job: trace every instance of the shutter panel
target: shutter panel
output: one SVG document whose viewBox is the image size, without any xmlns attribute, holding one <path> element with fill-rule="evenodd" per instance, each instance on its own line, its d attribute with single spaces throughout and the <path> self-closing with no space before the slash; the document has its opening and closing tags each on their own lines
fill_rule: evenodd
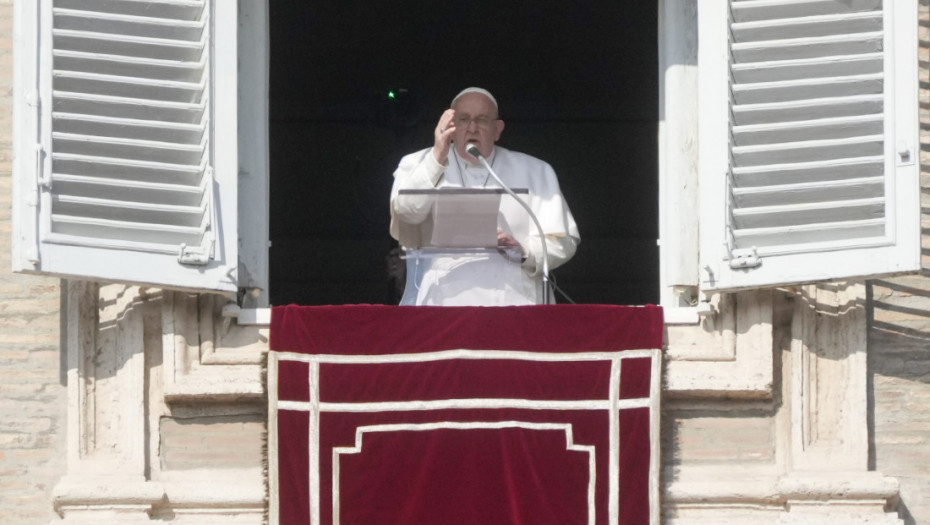
<svg viewBox="0 0 930 525">
<path fill-rule="evenodd" d="M 21 250 L 20 269 L 88 278 L 157 284 L 171 287 L 235 290 L 236 247 L 235 243 L 236 167 L 217 169 L 217 156 L 235 156 L 238 149 L 218 144 L 214 130 L 219 103 L 214 96 L 214 76 L 224 74 L 214 53 L 236 53 L 234 37 L 221 48 L 216 40 L 217 25 L 213 15 L 233 20 L 232 31 L 224 30 L 224 39 L 235 34 L 235 2 L 220 2 L 215 9 L 210 0 L 55 0 L 41 2 L 36 11 L 39 49 L 36 93 L 39 97 L 36 166 L 20 165 L 19 183 L 29 185 L 30 174 L 38 191 L 36 229 L 19 237 L 25 242 L 37 240 L 35 249 Z M 226 89 L 224 110 L 235 115 L 235 82 Z"/>
<path fill-rule="evenodd" d="M 727 96 L 725 118 L 711 119 L 722 124 L 712 134 L 726 128 L 727 139 L 718 141 L 723 156 L 715 172 L 702 173 L 702 184 L 718 195 L 707 195 L 702 201 L 712 209 L 725 210 L 722 216 L 710 217 L 710 231 L 702 245 L 705 289 L 741 288 L 910 271 L 919 269 L 919 214 L 917 168 L 916 4 L 909 0 L 729 0 L 725 35 L 706 37 L 725 39 L 726 79 L 712 84 Z"/>
</svg>

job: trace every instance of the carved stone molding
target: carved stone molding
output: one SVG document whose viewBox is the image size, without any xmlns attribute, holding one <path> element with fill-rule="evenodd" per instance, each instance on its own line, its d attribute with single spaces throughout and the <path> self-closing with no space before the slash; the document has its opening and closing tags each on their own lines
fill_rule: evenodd
<svg viewBox="0 0 930 525">
<path fill-rule="evenodd" d="M 867 391 L 867 334 L 865 304 L 865 286 L 862 282 L 836 283 L 800 287 L 794 299 L 790 370 L 791 386 L 791 466 L 792 471 L 866 471 L 868 466 Z"/>
<path fill-rule="evenodd" d="M 145 355 L 145 334 L 156 328 L 161 297 L 156 293 L 151 295 L 135 287 L 69 281 L 65 308 L 67 339 L 68 415 L 67 445 L 68 473 L 55 487 L 54 506 L 66 522 L 75 521 L 83 523 L 88 521 L 130 523 L 148 519 L 153 506 L 163 498 L 162 488 L 146 480 L 147 466 L 146 450 L 147 428 L 145 412 L 146 388 Z"/>
<path fill-rule="evenodd" d="M 241 326 L 230 317 L 222 317 L 223 307 L 227 300 L 221 296 L 208 294 L 191 294 L 180 292 L 165 292 L 166 299 L 163 304 L 164 394 L 167 401 L 196 400 L 209 400 L 226 401 L 245 398 L 261 398 L 264 394 L 261 382 L 261 364 L 267 351 L 268 326 Z"/>
<path fill-rule="evenodd" d="M 666 325 L 666 392 L 673 397 L 717 397 L 763 399 L 771 397 L 773 380 L 773 292 L 769 290 L 755 290 L 714 296 L 711 303 L 715 314 L 702 319 L 698 325 Z"/>
</svg>

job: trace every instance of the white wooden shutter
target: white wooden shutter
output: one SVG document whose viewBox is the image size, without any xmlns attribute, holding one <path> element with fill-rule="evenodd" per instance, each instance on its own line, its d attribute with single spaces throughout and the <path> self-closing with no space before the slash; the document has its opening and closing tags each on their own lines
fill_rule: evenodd
<svg viewBox="0 0 930 525">
<path fill-rule="evenodd" d="M 701 81 L 701 228 L 702 288 L 707 289 L 733 289 L 912 271 L 919 268 L 919 191 L 918 182 L 916 1 L 910 0 L 722 0 L 700 3 Z"/>
<path fill-rule="evenodd" d="M 93 279 L 156 284 L 183 288 L 235 290 L 237 258 L 236 233 L 236 2 L 208 0 L 40 0 L 18 3 L 18 55 L 27 73 L 17 79 L 16 179 L 18 200 L 15 231 L 14 266 L 22 270 Z"/>
</svg>

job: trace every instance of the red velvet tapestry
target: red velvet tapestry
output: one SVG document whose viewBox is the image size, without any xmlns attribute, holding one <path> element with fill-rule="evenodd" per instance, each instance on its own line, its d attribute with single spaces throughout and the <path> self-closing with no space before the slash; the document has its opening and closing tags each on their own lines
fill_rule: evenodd
<svg viewBox="0 0 930 525">
<path fill-rule="evenodd" d="M 273 308 L 268 372 L 271 521 L 287 525 L 417 524 L 658 525 L 660 349 L 663 337 L 662 308 L 588 305 L 550 305 L 490 308 L 363 306 L 283 307 Z"/>
</svg>

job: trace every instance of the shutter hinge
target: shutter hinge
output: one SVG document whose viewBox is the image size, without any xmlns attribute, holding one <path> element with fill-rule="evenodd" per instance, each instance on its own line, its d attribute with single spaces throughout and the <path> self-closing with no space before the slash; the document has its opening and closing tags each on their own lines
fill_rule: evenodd
<svg viewBox="0 0 930 525">
<path fill-rule="evenodd" d="M 747 269 L 759 267 L 762 263 L 761 258 L 757 252 L 756 247 L 749 248 L 732 249 L 729 253 L 729 265 L 731 269 Z"/>
<path fill-rule="evenodd" d="M 44 146 L 41 144 L 36 144 L 35 147 L 36 162 L 37 178 L 37 183 L 40 189 L 50 191 L 52 187 L 52 179 L 50 173 L 46 173 L 45 166 L 45 159 L 46 155 Z"/>
<path fill-rule="evenodd" d="M 37 268 L 41 262 L 37 247 L 35 246 L 30 246 L 26 251 L 25 258 L 28 263 Z"/>
<path fill-rule="evenodd" d="M 192 247 L 182 243 L 179 250 L 178 261 L 181 264 L 196 265 L 206 265 L 210 259 L 210 255 L 201 247 Z"/>
</svg>

